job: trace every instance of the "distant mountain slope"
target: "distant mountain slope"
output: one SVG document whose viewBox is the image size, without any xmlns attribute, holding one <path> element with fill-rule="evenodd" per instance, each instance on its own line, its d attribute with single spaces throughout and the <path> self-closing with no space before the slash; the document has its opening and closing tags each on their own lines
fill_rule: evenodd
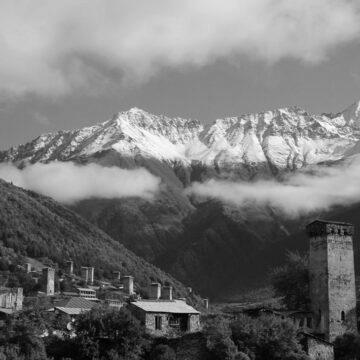
<svg viewBox="0 0 360 360">
<path fill-rule="evenodd" d="M 137 284 L 145 289 L 153 280 L 172 283 L 179 295 L 186 296 L 188 292 L 183 285 L 172 277 L 140 258 L 97 228 L 69 209 L 60 205 L 51 199 L 22 189 L 0 180 L 0 240 L 4 246 L 13 249 L 16 253 L 34 258 L 46 257 L 56 262 L 61 266 L 65 266 L 65 261 L 71 258 L 75 264 L 75 270 L 79 272 L 81 265 L 95 265 L 95 275 L 111 277 L 114 270 L 119 270 L 124 275 L 133 275 Z"/>
</svg>

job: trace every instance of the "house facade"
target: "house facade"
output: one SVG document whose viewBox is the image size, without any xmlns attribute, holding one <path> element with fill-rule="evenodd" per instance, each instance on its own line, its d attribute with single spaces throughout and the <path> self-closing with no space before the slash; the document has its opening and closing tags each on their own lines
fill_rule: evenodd
<svg viewBox="0 0 360 360">
<path fill-rule="evenodd" d="M 129 307 L 131 311 L 141 322 L 145 327 L 148 333 L 157 336 L 162 336 L 174 334 L 193 333 L 201 330 L 200 319 L 200 313 L 183 300 L 141 300 L 137 301 L 131 302 Z"/>
</svg>

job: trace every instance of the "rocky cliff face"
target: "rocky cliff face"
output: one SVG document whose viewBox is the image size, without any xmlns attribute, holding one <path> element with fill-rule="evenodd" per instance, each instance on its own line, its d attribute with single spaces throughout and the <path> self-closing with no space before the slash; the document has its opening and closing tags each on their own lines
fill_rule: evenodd
<svg viewBox="0 0 360 360">
<path fill-rule="evenodd" d="M 192 182 L 212 178 L 218 178 L 250 180 L 256 178 L 279 178 L 283 172 L 291 172 L 314 164 L 335 162 L 360 152 L 360 101 L 337 114 L 312 115 L 301 109 L 294 107 L 221 119 L 205 126 L 194 120 L 153 115 L 136 108 L 117 114 L 111 119 L 97 125 L 78 130 L 60 132 L 42 135 L 27 144 L 18 146 L 0 153 L 0 162 L 12 162 L 20 166 L 30 163 L 54 161 L 72 161 L 83 164 L 95 162 L 104 166 L 118 166 L 124 168 L 144 167 L 162 179 L 161 191 L 155 200 L 150 203 L 142 199 L 89 199 L 75 204 L 72 208 L 139 255 L 170 272 L 184 282 L 197 287 L 206 295 L 221 297 L 233 290 L 242 289 L 263 280 L 270 267 L 281 262 L 287 248 L 306 248 L 306 238 L 300 235 L 305 219 L 290 222 L 269 208 L 253 208 L 243 211 L 212 201 L 199 204 L 184 193 L 184 188 Z M 322 214 L 311 214 L 314 218 Z"/>
<path fill-rule="evenodd" d="M 0 154 L 0 160 L 16 162 L 23 161 L 35 162 L 40 161 L 45 162 L 53 160 L 68 160 L 86 157 L 104 151 L 113 150 L 125 157 L 141 156 L 171 163 L 178 162 L 187 166 L 194 162 L 198 162 L 207 166 L 230 167 L 253 166 L 261 165 L 273 170 L 294 169 L 324 161 L 337 160 L 344 156 L 360 139 L 360 102 L 352 105 L 341 113 L 333 114 L 312 115 L 301 109 L 294 107 L 215 120 L 213 124 L 204 127 L 199 121 L 186 119 L 152 115 L 142 110 L 135 108 L 119 113 L 109 120 L 97 125 L 78 130 L 60 132 L 41 135 L 30 143 L 13 148 Z"/>
</svg>

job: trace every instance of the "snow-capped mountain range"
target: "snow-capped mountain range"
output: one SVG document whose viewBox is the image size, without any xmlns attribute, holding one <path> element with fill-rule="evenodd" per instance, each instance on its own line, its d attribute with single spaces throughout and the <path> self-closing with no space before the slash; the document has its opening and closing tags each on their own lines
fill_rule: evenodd
<svg viewBox="0 0 360 360">
<path fill-rule="evenodd" d="M 360 100 L 338 114 L 312 115 L 297 107 L 284 108 L 258 113 L 220 119 L 206 126 L 196 120 L 153 115 L 138 108 L 134 108 L 117 114 L 111 119 L 96 125 L 77 130 L 61 131 L 42 135 L 27 144 L 14 147 L 0 154 L 0 161 L 5 162 L 46 162 L 54 160 L 69 160 L 111 149 L 125 156 L 133 157 L 139 155 L 169 162 L 180 162 L 187 165 L 195 161 L 207 165 L 226 166 L 267 164 L 273 169 L 287 169 L 292 170 L 320 162 L 338 160 L 351 153 L 360 151 L 360 109 Z"/>
</svg>

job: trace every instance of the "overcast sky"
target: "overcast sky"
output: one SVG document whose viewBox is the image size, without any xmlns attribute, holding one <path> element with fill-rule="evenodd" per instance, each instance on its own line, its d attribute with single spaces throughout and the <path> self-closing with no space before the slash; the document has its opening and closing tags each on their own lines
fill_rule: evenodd
<svg viewBox="0 0 360 360">
<path fill-rule="evenodd" d="M 297 105 L 313 112 L 339 111 L 360 98 L 360 2 L 356 0 L 167 0 L 94 0 L 88 1 L 0 0 L 0 149 L 24 142 L 43 132 L 81 127 L 105 120 L 114 113 L 136 106 L 153 113 L 196 118 L 208 123 L 219 117 L 265 110 L 288 105 Z"/>
</svg>

